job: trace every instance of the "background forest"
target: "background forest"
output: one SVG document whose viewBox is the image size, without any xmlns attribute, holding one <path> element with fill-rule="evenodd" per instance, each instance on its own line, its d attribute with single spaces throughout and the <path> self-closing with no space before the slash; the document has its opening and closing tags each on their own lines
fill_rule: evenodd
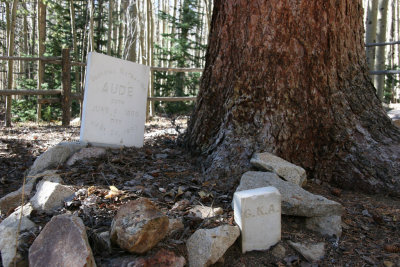
<svg viewBox="0 0 400 267">
<path fill-rule="evenodd" d="M 151 66 L 174 68 L 204 68 L 205 54 L 212 13 L 213 0 L 92 0 L 86 1 L 74 0 L 64 1 L 42 0 L 2 0 L 0 7 L 0 48 L 3 56 L 43 56 L 60 57 L 62 48 L 70 48 L 73 61 L 85 62 L 88 52 L 93 51 Z M 53 64 L 41 64 L 37 61 L 14 61 L 10 81 L 8 61 L 0 60 L 0 89 L 57 89 L 61 87 L 61 66 Z M 399 41 L 399 19 L 400 5 L 399 0 L 363 0 L 366 30 L 366 44 Z M 200 72 L 177 73 L 153 71 L 150 87 L 155 96 L 196 96 L 199 88 Z M 399 45 L 366 47 L 369 70 L 398 70 L 400 63 Z M 399 102 L 399 74 L 371 76 L 377 90 L 378 95 L 384 102 Z M 37 120 L 37 97 L 31 96 L 13 97 L 13 121 Z M 166 114 L 177 113 L 189 113 L 194 102 L 156 102 L 155 111 Z M 85 67 L 73 66 L 71 80 L 73 92 L 82 92 L 84 87 Z M 60 104 L 42 106 L 41 120 L 58 120 L 61 114 Z M 73 116 L 79 116 L 79 103 L 73 102 Z"/>
</svg>

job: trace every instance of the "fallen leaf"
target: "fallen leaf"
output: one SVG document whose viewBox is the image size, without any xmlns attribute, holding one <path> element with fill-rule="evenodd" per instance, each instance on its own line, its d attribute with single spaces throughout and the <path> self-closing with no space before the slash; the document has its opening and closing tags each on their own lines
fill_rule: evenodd
<svg viewBox="0 0 400 267">
<path fill-rule="evenodd" d="M 88 196 L 89 196 L 95 192 L 96 190 L 95 186 L 90 186 L 87 191 Z"/>
<path fill-rule="evenodd" d="M 103 198 L 110 199 L 118 196 L 124 191 L 119 190 L 114 186 L 109 186 L 110 190 L 106 196 Z"/>
<path fill-rule="evenodd" d="M 210 193 L 208 193 L 204 191 L 202 191 L 198 192 L 198 193 L 201 199 L 211 198 L 214 196 Z"/>
</svg>

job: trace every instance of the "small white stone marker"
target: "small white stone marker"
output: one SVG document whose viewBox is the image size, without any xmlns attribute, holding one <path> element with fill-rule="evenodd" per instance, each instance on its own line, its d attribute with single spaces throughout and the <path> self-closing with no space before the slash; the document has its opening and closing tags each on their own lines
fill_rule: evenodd
<svg viewBox="0 0 400 267">
<path fill-rule="evenodd" d="M 235 192 L 233 200 L 234 212 L 234 219 L 241 230 L 242 248 L 242 253 L 254 250 L 266 250 L 277 243 L 281 238 L 281 196 L 278 190 L 274 187 L 263 187 L 254 189 Z"/>
<path fill-rule="evenodd" d="M 91 52 L 88 56 L 82 122 L 81 127 L 80 140 L 99 146 L 118 147 L 127 146 L 143 147 L 144 128 L 146 113 L 147 94 L 149 78 L 150 67 L 108 56 L 97 53 Z"/>
</svg>

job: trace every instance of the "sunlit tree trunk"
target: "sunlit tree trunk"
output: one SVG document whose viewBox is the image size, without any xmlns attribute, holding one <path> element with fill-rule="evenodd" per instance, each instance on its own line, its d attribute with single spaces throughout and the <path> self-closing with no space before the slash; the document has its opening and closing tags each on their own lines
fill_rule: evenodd
<svg viewBox="0 0 400 267">
<path fill-rule="evenodd" d="M 95 47 L 94 46 L 94 0 L 89 0 L 89 26 L 88 43 L 89 43 L 88 48 L 88 52 L 94 51 Z"/>
<path fill-rule="evenodd" d="M 111 48 L 112 38 L 113 20 L 113 0 L 110 0 L 109 3 L 108 19 L 108 23 L 107 40 L 107 55 L 111 55 Z"/>
<path fill-rule="evenodd" d="M 368 44 L 372 43 L 376 43 L 377 18 L 378 12 L 378 0 L 370 0 L 368 1 L 369 3 L 367 9 L 368 9 L 367 13 L 366 26 L 366 43 Z M 371 46 L 373 47 L 367 47 L 366 49 L 367 63 L 370 70 L 374 70 L 375 56 L 375 46 Z"/>
<path fill-rule="evenodd" d="M 388 7 L 388 0 L 379 0 L 379 13 L 377 33 L 377 42 L 381 43 L 386 42 L 387 21 Z M 375 70 L 385 70 L 386 68 L 385 64 L 386 60 L 386 46 L 378 46 L 376 49 Z M 383 75 L 376 75 L 375 80 L 375 85 L 377 89 L 377 95 L 382 102 L 384 96 L 385 76 Z"/>
<path fill-rule="evenodd" d="M 309 178 L 316 178 L 333 183 L 341 187 L 400 196 L 400 129 L 393 125 L 383 109 L 368 75 L 365 56 L 361 0 L 331 0 L 299 1 L 281 0 L 259 1 L 239 0 L 235 1 L 215 0 L 206 64 L 196 107 L 188 127 L 185 143 L 192 152 L 204 155 L 203 161 L 207 179 L 216 179 L 220 186 L 235 188 L 242 173 L 250 169 L 250 159 L 255 152 L 271 152 L 306 169 Z"/>
<path fill-rule="evenodd" d="M 8 21 L 7 20 L 8 39 L 7 43 L 8 47 L 8 56 L 11 57 L 14 55 L 14 48 L 15 30 L 14 32 L 16 21 L 16 15 L 18 3 L 19 1 L 17 0 L 12 1 L 11 14 Z M 6 100 L 6 107 L 5 126 L 7 127 L 11 127 L 11 109 L 12 97 L 7 95 Z M 8 89 L 13 89 L 13 61 L 9 59 L 8 64 L 7 81 Z"/>
<path fill-rule="evenodd" d="M 74 1 L 72 0 L 70 0 L 70 14 L 71 28 L 73 40 L 72 39 L 73 47 L 73 53 L 75 61 L 79 61 L 79 54 L 77 42 L 77 35 L 75 21 L 75 14 Z M 76 87 L 78 92 L 81 91 L 79 69 L 80 71 L 80 67 L 76 67 L 75 75 Z"/>
<path fill-rule="evenodd" d="M 45 51 L 46 28 L 46 5 L 45 5 L 43 0 L 38 0 L 38 9 L 37 13 L 38 23 L 37 21 L 38 29 L 38 56 L 43 58 Z M 44 62 L 40 60 L 38 64 L 38 81 L 37 85 L 39 90 L 42 88 L 42 84 L 44 79 L 44 72 L 45 64 Z M 39 104 L 39 100 L 43 97 L 39 96 L 36 98 L 38 99 L 37 110 L 37 121 L 39 122 L 41 119 L 41 104 Z"/>
</svg>

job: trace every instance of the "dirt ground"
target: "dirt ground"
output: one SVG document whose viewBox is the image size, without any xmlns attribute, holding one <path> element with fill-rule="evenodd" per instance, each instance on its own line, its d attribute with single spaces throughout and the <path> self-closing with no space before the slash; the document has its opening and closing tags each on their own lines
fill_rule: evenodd
<svg viewBox="0 0 400 267">
<path fill-rule="evenodd" d="M 187 257 L 185 241 L 197 228 L 210 228 L 223 224 L 233 224 L 233 213 L 230 205 L 233 193 L 218 186 L 218 179 L 204 181 L 201 169 L 201 159 L 193 157 L 181 147 L 177 145 L 178 134 L 186 128 L 186 117 L 181 117 L 174 120 L 158 117 L 146 124 L 145 144 L 143 148 L 127 148 L 116 150 L 108 150 L 102 158 L 80 161 L 69 167 L 60 165 L 58 171 L 62 176 L 65 183 L 75 186 L 77 190 L 82 188 L 91 192 L 91 198 L 77 198 L 58 211 L 59 214 L 70 210 L 81 217 L 87 227 L 90 242 L 94 233 L 108 230 L 113 217 L 119 206 L 127 201 L 143 196 L 151 199 L 166 213 L 171 217 L 182 217 L 185 227 L 160 243 L 148 253 L 153 253 L 161 248 L 172 250 L 177 254 Z M 342 218 L 343 233 L 340 238 L 325 238 L 305 229 L 301 218 L 283 216 L 281 245 L 286 249 L 284 256 L 278 257 L 270 251 L 241 253 L 239 240 L 234 244 L 216 266 L 386 266 L 400 266 L 400 200 L 382 195 L 368 195 L 357 192 L 343 191 L 318 181 L 309 181 L 306 189 L 342 204 L 345 208 L 345 213 Z M 0 127 L 0 197 L 19 188 L 22 184 L 24 173 L 39 155 L 59 142 L 79 139 L 79 126 L 65 128 L 55 125 L 36 125 L 32 123 L 16 125 L 12 128 Z M 308 262 L 288 245 L 287 240 L 310 243 L 325 242 L 325 258 L 313 265 Z M 95 257 L 98 266 L 121 266 L 120 258 L 129 256 L 115 247 L 110 255 L 94 248 Z M 197 204 L 224 208 L 224 214 L 203 221 L 195 218 L 187 210 Z M 51 218 L 46 214 L 35 213 L 32 220 L 43 227 Z M 111 184 L 123 191 L 113 198 L 106 198 Z M 187 202 L 180 209 L 173 208 L 177 202 L 184 203 L 183 199 Z"/>
</svg>

